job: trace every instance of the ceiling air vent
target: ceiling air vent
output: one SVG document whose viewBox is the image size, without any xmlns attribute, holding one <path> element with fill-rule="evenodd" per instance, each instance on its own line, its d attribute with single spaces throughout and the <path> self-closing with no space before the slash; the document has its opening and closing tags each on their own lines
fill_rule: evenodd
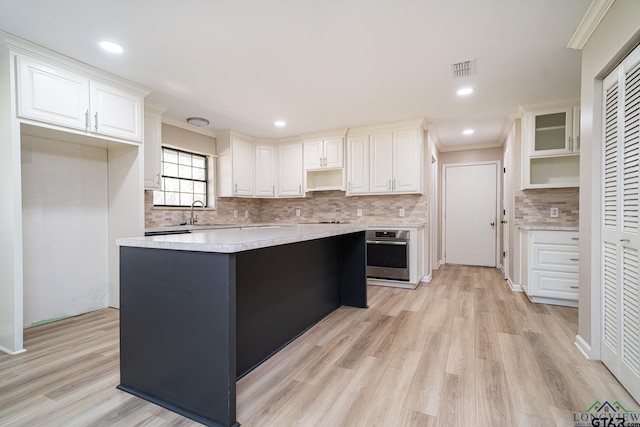
<svg viewBox="0 0 640 427">
<path fill-rule="evenodd" d="M 475 60 L 468 60 L 459 62 L 451 64 L 452 77 L 455 78 L 466 77 L 475 74 Z"/>
</svg>

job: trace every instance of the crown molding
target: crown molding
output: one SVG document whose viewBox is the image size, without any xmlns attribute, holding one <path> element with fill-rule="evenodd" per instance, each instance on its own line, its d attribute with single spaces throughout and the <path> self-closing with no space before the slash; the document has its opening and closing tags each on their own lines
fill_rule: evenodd
<svg viewBox="0 0 640 427">
<path fill-rule="evenodd" d="M 614 2 L 616 0 L 593 0 L 589 7 L 568 43 L 567 47 L 569 48 L 581 50 L 585 45 Z"/>
</svg>

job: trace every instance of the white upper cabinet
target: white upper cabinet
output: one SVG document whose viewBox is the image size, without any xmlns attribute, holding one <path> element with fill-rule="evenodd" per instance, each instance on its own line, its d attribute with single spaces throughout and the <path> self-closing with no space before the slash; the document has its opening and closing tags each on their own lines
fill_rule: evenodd
<svg viewBox="0 0 640 427">
<path fill-rule="evenodd" d="M 160 107 L 153 106 L 147 103 L 145 106 L 144 125 L 144 175 L 145 189 L 153 190 L 157 190 L 161 188 L 161 180 L 162 132 L 161 115 L 165 110 Z"/>
<path fill-rule="evenodd" d="M 98 134 L 111 136 L 136 141 L 142 141 L 142 120 L 143 98 L 138 95 L 126 90 L 107 84 L 106 83 L 90 81 L 91 96 L 90 94 L 91 131 Z"/>
<path fill-rule="evenodd" d="M 216 137 L 217 153 L 217 193 L 219 197 L 254 197 L 255 175 L 255 148 L 253 143 L 243 136 L 230 131 L 222 132 Z"/>
<path fill-rule="evenodd" d="M 524 115 L 523 134 L 524 148 L 522 152 L 522 189 L 575 187 L 579 186 L 580 108 L 572 104 L 564 106 L 526 111 Z"/>
<path fill-rule="evenodd" d="M 423 162 L 421 162 L 422 153 L 420 139 L 417 129 L 393 132 L 393 165 L 392 188 L 393 192 L 412 193 L 421 191 L 422 176 L 421 169 Z"/>
<path fill-rule="evenodd" d="M 545 110 L 528 112 L 526 117 L 527 135 L 529 139 L 529 154 L 532 156 L 552 156 L 573 154 L 579 151 L 579 108 L 575 106 L 568 106 L 564 107 L 556 108 Z"/>
<path fill-rule="evenodd" d="M 332 138 L 328 139 L 316 139 L 305 141 L 304 145 L 305 167 L 306 170 L 314 170 L 326 168 L 342 168 L 344 165 L 344 145 L 343 138 Z"/>
<path fill-rule="evenodd" d="M 254 196 L 254 148 L 252 144 L 238 137 L 233 137 L 232 142 L 233 160 L 233 195 L 238 196 Z"/>
<path fill-rule="evenodd" d="M 23 118 L 86 132 L 138 142 L 142 142 L 143 116 L 143 101 L 145 93 L 115 83 L 103 81 L 81 73 L 20 54 L 17 58 L 18 68 L 18 115 Z"/>
<path fill-rule="evenodd" d="M 392 157 L 393 149 L 393 134 L 390 132 L 370 135 L 370 191 L 373 193 L 392 193 L 393 167 L 394 162 Z"/>
<path fill-rule="evenodd" d="M 347 195 L 365 194 L 369 192 L 369 135 L 360 135 L 358 136 L 350 136 L 348 140 L 347 149 Z"/>
<path fill-rule="evenodd" d="M 278 197 L 303 197 L 304 174 L 303 167 L 303 144 L 301 143 L 278 145 Z"/>
<path fill-rule="evenodd" d="M 85 77 L 25 56 L 21 56 L 17 58 L 18 65 L 19 89 L 18 116 L 46 122 L 81 130 L 88 130 L 89 94 L 89 79 Z"/>
<path fill-rule="evenodd" d="M 349 130 L 347 150 L 347 195 L 370 194 L 413 194 L 422 192 L 424 158 L 423 136 L 424 128 L 424 121 L 412 121 L 393 123 L 379 126 L 358 128 Z"/>
<path fill-rule="evenodd" d="M 276 147 L 269 145 L 255 145 L 255 197 L 276 197 L 276 169 L 277 171 Z"/>
</svg>

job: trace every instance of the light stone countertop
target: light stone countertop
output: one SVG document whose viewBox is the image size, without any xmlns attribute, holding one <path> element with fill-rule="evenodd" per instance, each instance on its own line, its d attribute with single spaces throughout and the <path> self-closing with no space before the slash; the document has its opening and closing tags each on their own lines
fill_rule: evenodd
<svg viewBox="0 0 640 427">
<path fill-rule="evenodd" d="M 557 226 L 535 225 L 519 225 L 518 227 L 523 230 L 529 230 L 552 231 L 577 231 L 580 229 L 576 226 Z"/>
<path fill-rule="evenodd" d="M 120 246 L 149 248 L 203 252 L 234 253 L 249 250 L 305 241 L 365 231 L 368 226 L 360 224 L 300 224 L 296 225 L 267 226 L 247 225 L 242 228 L 230 228 L 208 229 L 191 229 L 191 233 L 122 238 L 115 242 Z"/>
</svg>

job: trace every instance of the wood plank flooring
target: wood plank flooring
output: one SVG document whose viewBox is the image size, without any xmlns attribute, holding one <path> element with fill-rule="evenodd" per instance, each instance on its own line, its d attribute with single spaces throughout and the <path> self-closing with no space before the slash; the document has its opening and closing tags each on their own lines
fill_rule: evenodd
<svg viewBox="0 0 640 427">
<path fill-rule="evenodd" d="M 530 303 L 523 294 L 510 292 L 499 270 L 447 265 L 434 272 L 433 281 L 412 290 L 369 286 L 369 309 L 342 307 L 238 382 L 237 420 L 244 426 L 506 426 L 573 426 L 573 412 L 589 408 L 597 400 L 620 401 L 627 409 L 638 410 L 639 406 L 600 362 L 587 361 L 573 344 L 577 330 L 577 309 Z M 189 426 L 197 423 L 115 389 L 119 381 L 118 310 L 107 309 L 24 331 L 26 353 L 14 356 L 0 354 L 0 426 Z"/>
</svg>

